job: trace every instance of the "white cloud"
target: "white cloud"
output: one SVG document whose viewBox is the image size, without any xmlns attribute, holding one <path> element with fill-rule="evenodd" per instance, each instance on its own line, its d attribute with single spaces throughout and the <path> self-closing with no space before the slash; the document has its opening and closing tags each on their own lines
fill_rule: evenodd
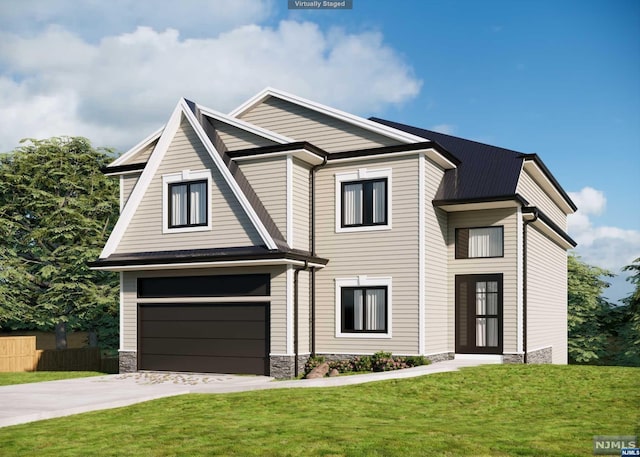
<svg viewBox="0 0 640 457">
<path fill-rule="evenodd" d="M 593 187 L 585 187 L 578 192 L 570 192 L 569 195 L 578 208 L 579 213 L 585 214 L 601 215 L 606 206 L 606 199 L 603 192 L 592 188 Z"/>
<path fill-rule="evenodd" d="M 340 108 L 369 115 L 389 104 L 398 104 L 417 95 L 422 85 L 396 51 L 384 44 L 382 34 L 371 32 L 349 34 L 340 30 L 323 31 L 315 23 L 284 21 L 274 28 L 255 25 L 244 25 L 210 37 L 184 39 L 176 29 L 156 30 L 149 27 L 138 27 L 133 32 L 107 36 L 93 43 L 59 25 L 50 26 L 33 37 L 0 32 L 0 99 L 4 100 L 0 108 L 0 151 L 11 150 L 22 137 L 44 137 L 63 134 L 87 136 L 96 144 L 124 148 L 132 145 L 165 122 L 178 98 L 183 96 L 220 111 L 229 110 L 266 86 L 272 86 Z"/>
<path fill-rule="evenodd" d="M 106 35 L 120 34 L 132 30 L 139 25 L 160 29 L 171 27 L 183 30 L 186 36 L 206 36 L 263 20 L 270 15 L 274 7 L 274 0 L 190 0 L 186 1 L 166 0 L 119 0 L 97 1 L 57 0 L 25 0 L 15 1 L 10 0 L 0 2 L 0 30 L 24 33 L 36 33 L 51 24 L 57 24 L 75 32 L 94 42 Z"/>
<path fill-rule="evenodd" d="M 598 226 L 592 220 L 592 216 L 597 216 L 603 214 L 606 208 L 606 199 L 603 192 L 590 187 L 586 187 L 578 192 L 569 192 L 569 195 L 578 207 L 578 211 L 568 217 L 568 231 L 578 244 L 576 251 L 586 263 L 608 269 L 613 273 L 621 276 L 611 281 L 613 285 L 606 295 L 613 299 L 617 299 L 628 294 L 632 287 L 623 280 L 627 276 L 620 271 L 622 267 L 632 263 L 634 259 L 640 257 L 640 231 L 608 226 Z"/>
</svg>

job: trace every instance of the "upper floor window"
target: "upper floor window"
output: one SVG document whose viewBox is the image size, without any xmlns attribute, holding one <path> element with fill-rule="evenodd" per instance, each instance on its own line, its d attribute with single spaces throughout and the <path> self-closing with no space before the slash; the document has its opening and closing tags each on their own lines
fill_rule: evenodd
<svg viewBox="0 0 640 457">
<path fill-rule="evenodd" d="M 211 174 L 210 170 L 196 171 L 185 170 L 179 173 L 163 175 L 163 233 L 170 233 L 198 231 L 211 230 L 211 223 L 210 195 L 211 189 Z"/>
<path fill-rule="evenodd" d="M 336 232 L 364 231 L 373 230 L 383 230 L 391 228 L 391 169 L 371 170 L 361 168 L 356 171 L 336 174 Z"/>
<path fill-rule="evenodd" d="M 207 225 L 207 181 L 197 181 L 169 184 L 169 192 L 170 196 L 169 207 L 169 228 L 201 226 Z"/>
<path fill-rule="evenodd" d="M 387 222 L 387 178 L 342 183 L 342 227 L 353 227 L 362 226 L 385 225 Z"/>
<path fill-rule="evenodd" d="M 502 225 L 494 227 L 470 228 L 460 228 L 456 229 L 456 236 L 455 255 L 456 259 L 480 258 L 503 257 L 504 255 L 503 241 L 504 237 Z"/>
</svg>

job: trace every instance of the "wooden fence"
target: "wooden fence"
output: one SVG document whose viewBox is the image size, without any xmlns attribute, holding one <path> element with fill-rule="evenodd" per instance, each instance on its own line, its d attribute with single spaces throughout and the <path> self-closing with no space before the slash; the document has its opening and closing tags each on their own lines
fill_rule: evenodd
<svg viewBox="0 0 640 457">
<path fill-rule="evenodd" d="M 102 357 L 100 348 L 77 348 L 62 350 L 46 350 L 36 349 L 36 336 L 16 336 L 14 337 L 0 337 L 0 372 L 41 371 L 102 371 L 112 373 L 117 372 L 117 359 Z"/>
</svg>

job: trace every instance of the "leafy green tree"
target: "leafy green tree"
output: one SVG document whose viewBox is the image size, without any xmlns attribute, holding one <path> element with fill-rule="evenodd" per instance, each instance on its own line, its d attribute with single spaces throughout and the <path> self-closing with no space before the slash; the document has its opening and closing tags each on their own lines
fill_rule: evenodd
<svg viewBox="0 0 640 457">
<path fill-rule="evenodd" d="M 620 350 L 616 359 L 616 363 L 621 365 L 640 366 L 640 258 L 636 258 L 632 264 L 624 267 L 622 271 L 629 271 L 635 273 L 626 279 L 634 285 L 635 289 L 629 296 L 622 300 L 624 304 L 619 310 L 619 331 L 618 333 Z"/>
<path fill-rule="evenodd" d="M 568 349 L 570 363 L 596 364 L 607 355 L 607 348 L 609 341 L 607 324 L 612 306 L 602 295 L 604 290 L 610 285 L 603 278 L 614 276 L 611 272 L 582 262 L 579 257 L 570 254 L 568 258 Z"/>
<path fill-rule="evenodd" d="M 68 329 L 98 330 L 98 335 L 111 332 L 117 324 L 118 280 L 116 274 L 89 270 L 86 263 L 97 258 L 117 218 L 119 205 L 117 184 L 103 175 L 100 170 L 113 158 L 109 149 L 93 148 L 87 139 L 79 137 L 57 137 L 44 140 L 25 139 L 13 152 L 0 156 L 0 328 L 56 330 L 56 346 L 60 349 L 66 348 L 66 333 Z"/>
</svg>

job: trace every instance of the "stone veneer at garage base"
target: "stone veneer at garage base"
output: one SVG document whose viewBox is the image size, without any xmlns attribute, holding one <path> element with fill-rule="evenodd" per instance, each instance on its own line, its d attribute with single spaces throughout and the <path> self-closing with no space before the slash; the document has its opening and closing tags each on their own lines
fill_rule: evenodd
<svg viewBox="0 0 640 457">
<path fill-rule="evenodd" d="M 270 376 L 279 379 L 286 379 L 295 377 L 294 370 L 295 372 L 294 356 L 270 356 Z M 134 351 L 121 351 L 119 354 L 119 373 L 137 372 L 137 353 Z M 537 364 L 552 363 L 552 348 L 550 347 L 527 353 L 527 364 Z M 433 363 L 454 359 L 455 355 L 452 351 L 446 353 L 434 354 L 425 357 Z M 359 356 L 358 354 L 317 354 L 323 357 L 328 361 L 346 360 Z M 503 363 L 523 363 L 523 356 L 520 354 L 505 354 L 503 357 Z M 298 375 L 303 374 L 305 364 L 309 358 L 308 354 L 298 356 Z"/>
</svg>

